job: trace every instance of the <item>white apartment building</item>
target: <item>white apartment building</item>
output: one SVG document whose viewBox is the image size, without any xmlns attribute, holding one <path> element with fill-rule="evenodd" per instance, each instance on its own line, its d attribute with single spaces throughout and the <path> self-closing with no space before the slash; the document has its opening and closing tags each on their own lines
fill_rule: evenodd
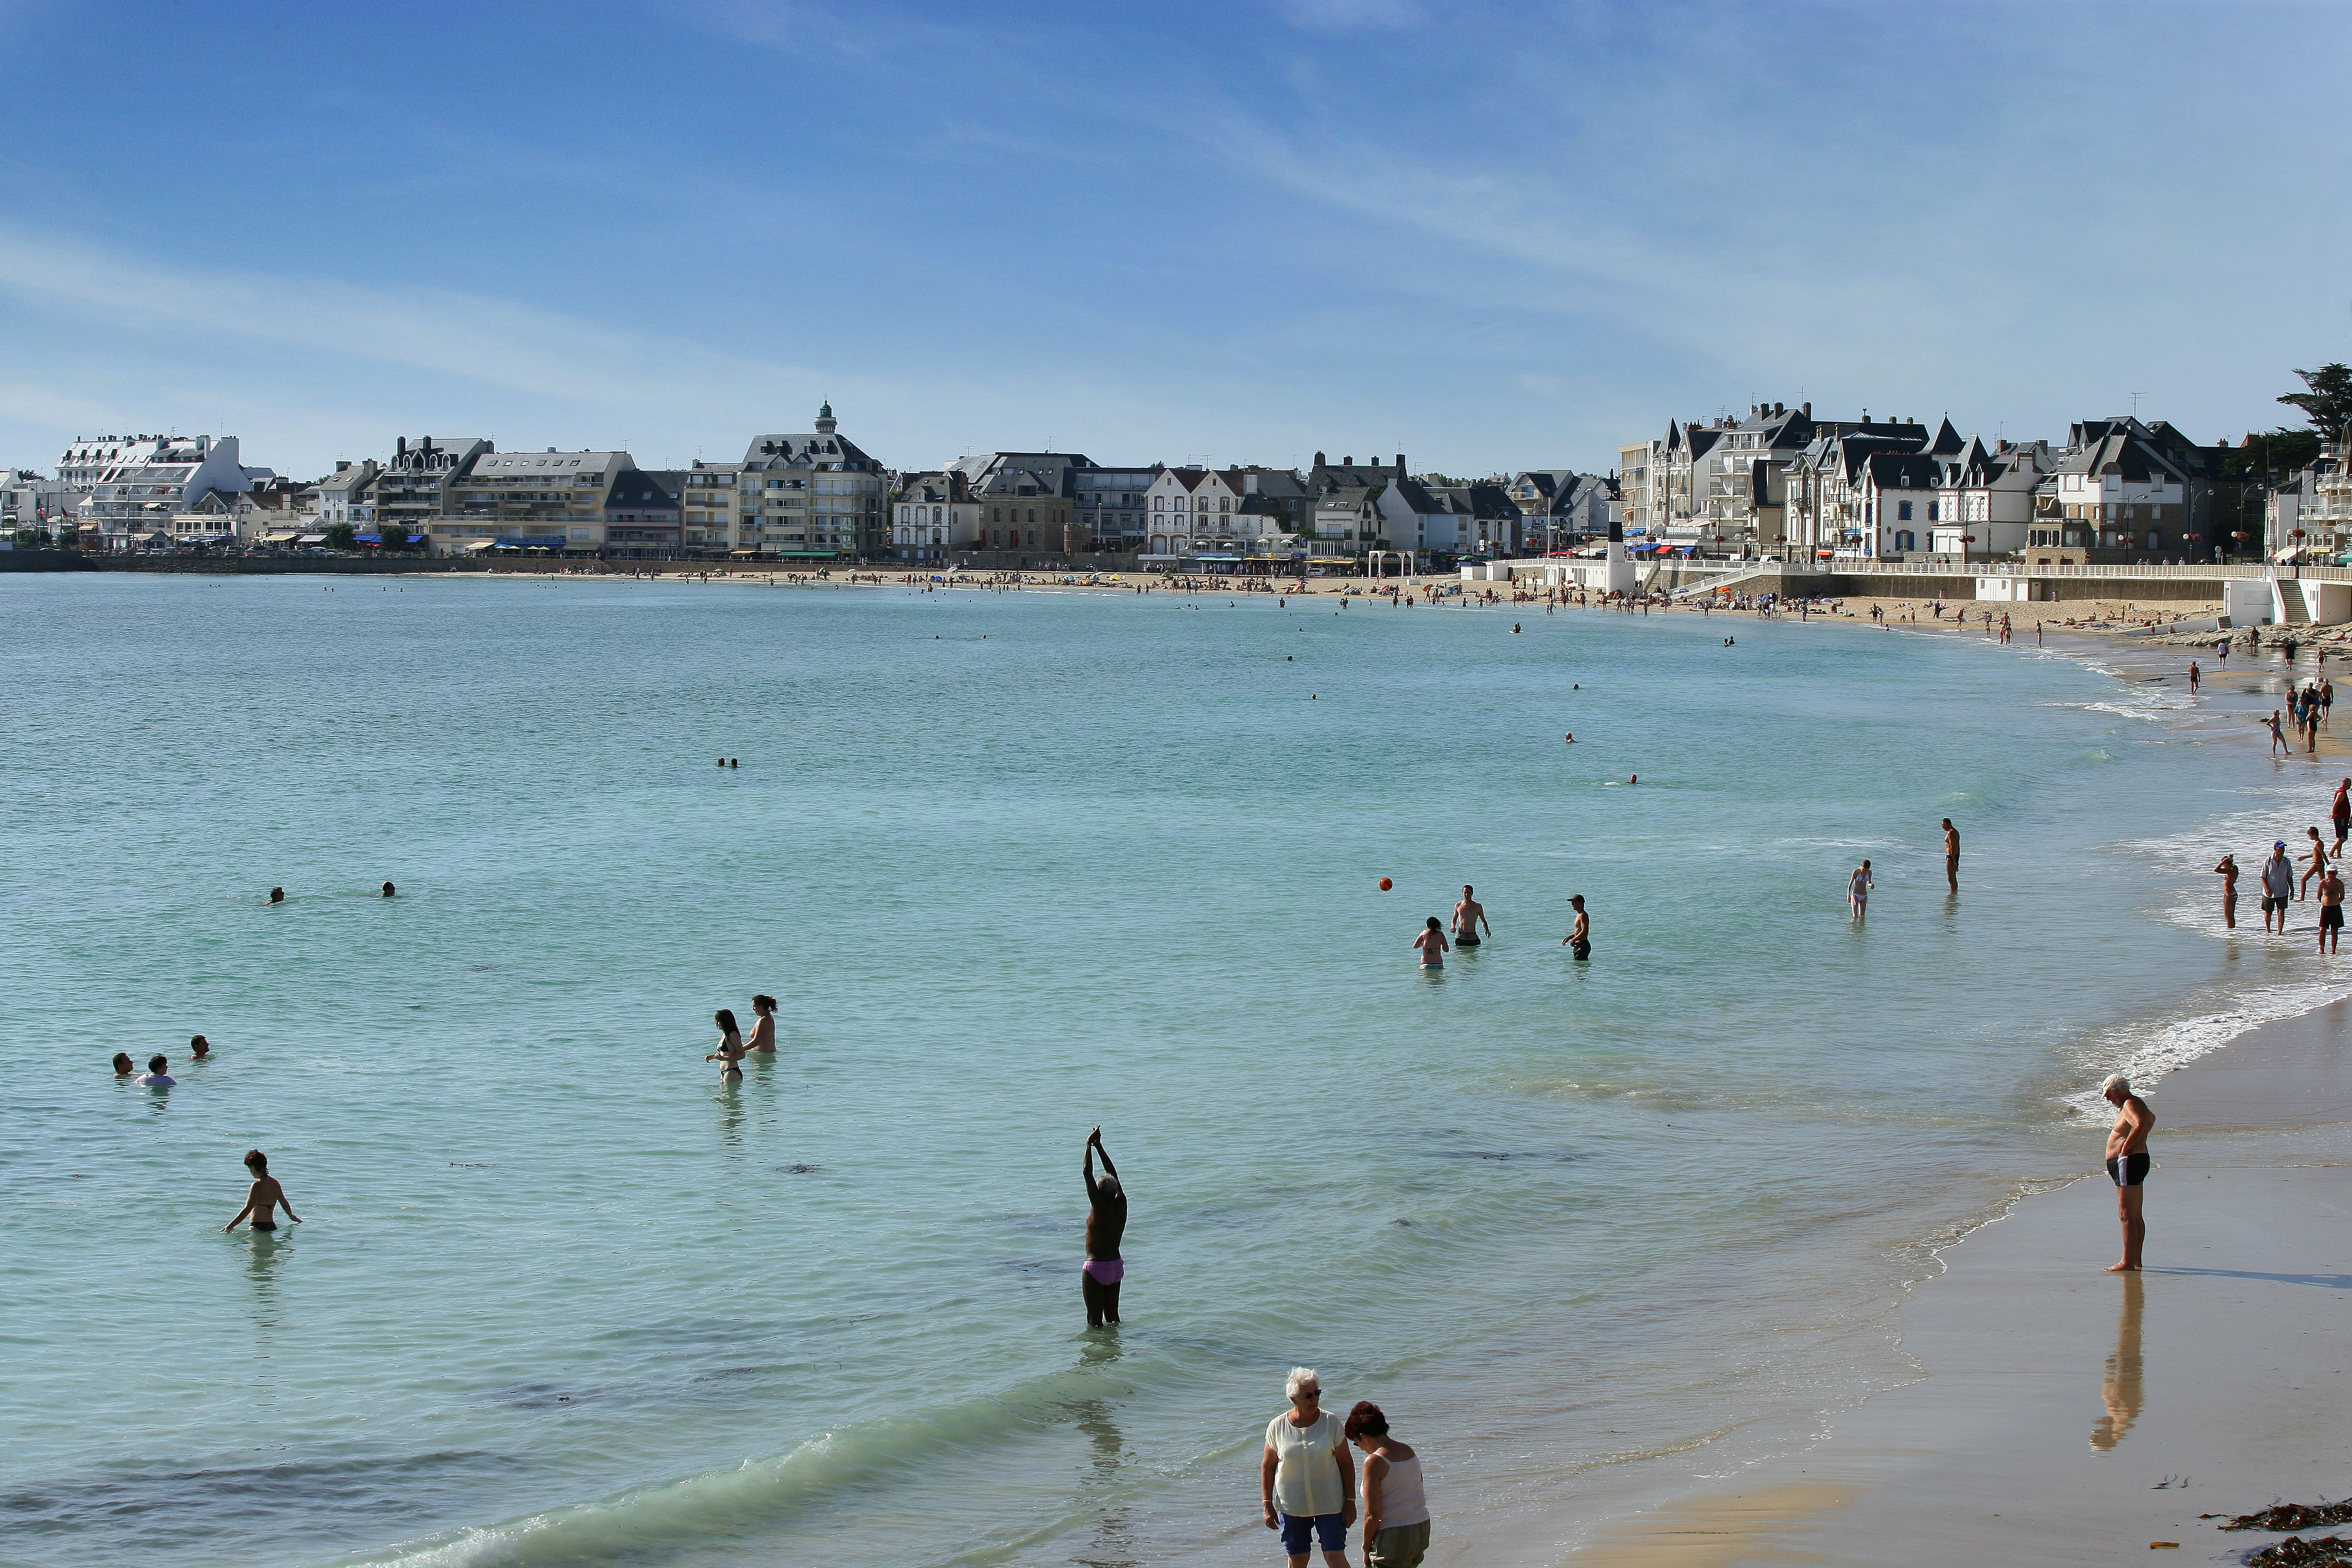
<svg viewBox="0 0 2352 1568">
<path fill-rule="evenodd" d="M 123 442 L 75 442 L 59 469 L 94 475 L 76 510 L 85 545 L 118 551 L 172 540 L 171 519 L 176 514 L 192 513 L 208 495 L 242 495 L 257 479 L 274 478 L 271 469 L 245 468 L 240 462 L 237 438 L 197 436 L 149 437 Z M 89 456 L 100 449 L 111 449 L 112 460 L 94 464 Z"/>
</svg>

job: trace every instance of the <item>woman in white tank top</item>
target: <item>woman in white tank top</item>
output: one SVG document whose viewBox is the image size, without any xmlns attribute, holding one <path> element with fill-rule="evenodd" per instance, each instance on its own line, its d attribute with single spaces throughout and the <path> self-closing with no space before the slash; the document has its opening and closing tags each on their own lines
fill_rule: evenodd
<svg viewBox="0 0 2352 1568">
<path fill-rule="evenodd" d="M 1390 1436 L 1386 1418 L 1378 1405 L 1364 1400 L 1354 1405 L 1343 1427 L 1348 1439 L 1362 1450 L 1363 1538 L 1367 1568 L 1420 1568 L 1430 1542 L 1430 1521 L 1421 1462 L 1415 1449 Z"/>
</svg>

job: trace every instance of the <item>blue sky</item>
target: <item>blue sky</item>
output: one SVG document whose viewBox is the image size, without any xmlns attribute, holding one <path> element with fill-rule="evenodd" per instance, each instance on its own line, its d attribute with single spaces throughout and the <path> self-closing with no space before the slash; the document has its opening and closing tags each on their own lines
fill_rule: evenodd
<svg viewBox="0 0 2352 1568">
<path fill-rule="evenodd" d="M 1963 429 L 2061 437 L 2069 419 L 2138 409 L 2207 441 L 2279 423 L 2291 368 L 2352 357 L 2352 221 L 2345 101 L 2352 15 L 2340 5 L 1457 5 L 1410 0 L 1284 0 L 1195 5 L 820 4 L 748 0 L 341 6 L 0 3 L 0 462 L 47 468 L 71 435 L 168 429 L 241 436 L 247 460 L 307 478 L 412 433 L 488 435 L 505 448 L 626 447 L 647 467 L 735 457 L 757 432 L 803 428 L 821 396 L 884 462 L 912 468 L 995 447 L 1084 451 L 1101 462 L 1271 462 L 1405 451 L 1414 469 L 1609 468 L 1618 442 L 1775 398 L 1838 415 L 1951 416 Z"/>
</svg>

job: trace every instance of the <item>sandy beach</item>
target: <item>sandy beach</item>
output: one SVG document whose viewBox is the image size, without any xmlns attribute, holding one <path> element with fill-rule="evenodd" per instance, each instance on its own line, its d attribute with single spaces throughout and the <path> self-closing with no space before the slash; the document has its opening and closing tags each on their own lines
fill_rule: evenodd
<svg viewBox="0 0 2352 1568">
<path fill-rule="evenodd" d="M 1833 1419 L 1828 1439 L 1733 1488 L 1703 1492 L 1605 1527 L 1567 1560 L 1580 1568 L 1709 1568 L 1790 1560 L 1842 1564 L 2110 1563 L 2174 1541 L 2183 1561 L 2223 1563 L 2284 1533 L 2220 1531 L 2221 1520 L 2284 1500 L 2316 1503 L 2346 1493 L 2343 1458 L 2352 1429 L 2338 1332 L 2352 1284 L 2343 1226 L 2352 1197 L 2352 1005 L 2265 1026 L 2165 1079 L 2147 1096 L 2158 1115 L 2158 1171 L 2149 1180 L 2149 1265 L 2139 1278 L 2104 1273 L 2118 1247 L 2111 1185 L 2095 1173 L 2021 1202 L 1943 1255 L 1948 1271 L 1918 1288 L 1902 1313 L 1904 1350 L 1919 1363 L 1921 1380 Z M 2084 1163 L 2096 1160 L 2099 1126 L 2084 1122 Z"/>
</svg>

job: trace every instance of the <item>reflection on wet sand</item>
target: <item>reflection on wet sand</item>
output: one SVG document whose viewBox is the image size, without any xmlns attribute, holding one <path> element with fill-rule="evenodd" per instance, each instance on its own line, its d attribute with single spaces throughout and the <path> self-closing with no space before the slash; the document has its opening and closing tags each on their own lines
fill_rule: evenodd
<svg viewBox="0 0 2352 1568">
<path fill-rule="evenodd" d="M 2088 1443 L 2094 1451 L 2105 1452 L 2114 1449 L 2135 1423 L 2143 1405 L 2141 1331 L 2144 1280 L 2136 1273 L 2122 1276 L 2123 1298 L 2118 1324 L 2116 1349 L 2106 1362 L 2102 1391 L 2107 1415 L 2094 1426 Z"/>
</svg>

